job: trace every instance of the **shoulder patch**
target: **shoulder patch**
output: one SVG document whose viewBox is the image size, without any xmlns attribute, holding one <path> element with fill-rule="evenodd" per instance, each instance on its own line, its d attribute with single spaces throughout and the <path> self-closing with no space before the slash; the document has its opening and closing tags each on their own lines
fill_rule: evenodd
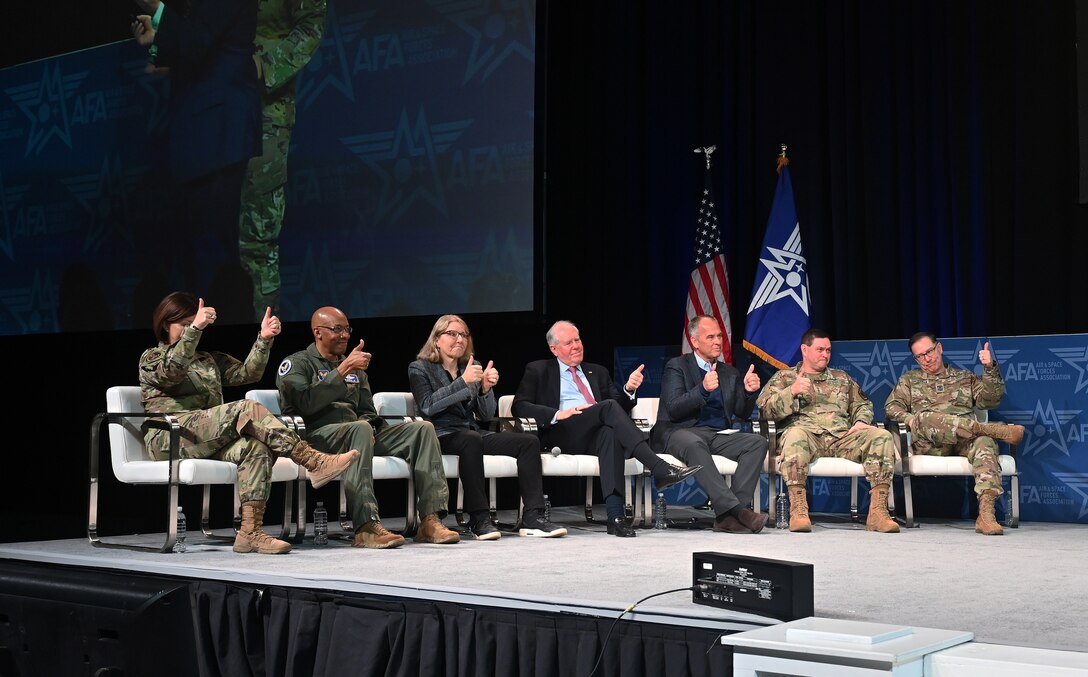
<svg viewBox="0 0 1088 677">
<path fill-rule="evenodd" d="M 293 366 L 291 361 L 289 358 L 283 360 L 278 369 L 278 374 L 281 376 L 285 376 L 289 373 Z"/>
<path fill-rule="evenodd" d="M 360 382 L 358 375 L 354 373 L 350 373 L 343 379 L 347 383 L 354 383 L 356 384 Z"/>
<path fill-rule="evenodd" d="M 322 369 L 317 371 L 318 381 L 323 381 L 329 372 L 330 371 L 326 369 Z"/>
</svg>

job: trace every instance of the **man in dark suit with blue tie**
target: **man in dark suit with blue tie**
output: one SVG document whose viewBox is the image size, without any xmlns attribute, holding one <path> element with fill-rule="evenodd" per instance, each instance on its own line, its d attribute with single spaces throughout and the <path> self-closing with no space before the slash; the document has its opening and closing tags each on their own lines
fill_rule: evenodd
<svg viewBox="0 0 1088 677">
<path fill-rule="evenodd" d="M 694 352 L 669 360 L 664 369 L 658 419 L 651 433 L 654 451 L 670 454 L 690 465 L 697 464 L 703 468 L 694 477 L 708 495 L 716 515 L 714 530 L 735 533 L 755 533 L 761 531 L 768 517 L 749 509 L 766 455 L 768 441 L 760 435 L 738 432 L 724 435 L 719 432 L 730 429 L 735 420 L 746 420 L 751 413 L 761 382 L 751 366 L 742 379 L 736 369 L 720 360 L 723 337 L 719 324 L 712 316 L 697 316 L 688 323 L 687 335 Z M 716 469 L 711 453 L 736 461 L 738 465 L 730 488 Z"/>
<path fill-rule="evenodd" d="M 170 169 L 176 185 L 185 230 L 172 240 L 174 258 L 190 257 L 206 267 L 221 259 L 224 265 L 241 272 L 238 251 L 238 226 L 243 181 L 248 160 L 261 153 L 261 86 L 258 60 L 254 58 L 257 21 L 257 1 L 249 0 L 136 0 L 137 5 L 148 14 L 136 17 L 131 29 L 138 44 L 149 47 L 154 67 L 168 72 L 171 84 L 168 147 Z M 218 251 L 211 251 L 195 241 L 210 234 Z M 251 301 L 245 301 L 245 315 L 251 313 Z"/>
<path fill-rule="evenodd" d="M 637 534 L 623 516 L 623 483 L 625 459 L 633 457 L 638 460 L 651 472 L 659 489 L 675 484 L 698 471 L 698 466 L 685 468 L 670 465 L 654 454 L 647 442 L 647 436 L 636 427 L 629 414 L 636 401 L 636 392 L 643 379 L 643 364 L 629 376 L 622 393 L 616 388 L 608 371 L 602 366 L 583 362 L 584 350 L 577 327 L 568 321 L 558 321 L 547 332 L 548 345 L 556 359 L 535 361 L 527 365 L 512 404 L 512 412 L 515 416 L 535 419 L 545 446 L 596 453 L 599 459 L 600 479 L 608 516 L 607 533 L 631 538 Z"/>
</svg>

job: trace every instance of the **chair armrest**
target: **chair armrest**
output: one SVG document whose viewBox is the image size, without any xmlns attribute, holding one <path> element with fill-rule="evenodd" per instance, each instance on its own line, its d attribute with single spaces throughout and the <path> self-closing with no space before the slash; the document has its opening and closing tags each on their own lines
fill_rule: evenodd
<svg viewBox="0 0 1088 677">
<path fill-rule="evenodd" d="M 512 417 L 497 417 L 491 420 L 497 422 L 499 431 L 513 430 L 514 431 L 534 434 L 538 432 L 538 427 L 534 418 L 530 417 Z"/>
<path fill-rule="evenodd" d="M 899 438 L 900 459 L 902 464 L 904 475 L 908 472 L 907 462 L 911 454 L 911 446 L 909 437 L 910 431 L 905 423 L 893 421 L 884 421 L 884 428 L 893 435 Z"/>
</svg>

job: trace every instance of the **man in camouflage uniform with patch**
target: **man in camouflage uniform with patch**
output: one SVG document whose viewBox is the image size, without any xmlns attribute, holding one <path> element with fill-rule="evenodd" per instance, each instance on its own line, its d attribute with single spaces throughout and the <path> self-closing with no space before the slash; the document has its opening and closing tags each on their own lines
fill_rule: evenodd
<svg viewBox="0 0 1088 677">
<path fill-rule="evenodd" d="M 373 484 L 373 459 L 374 455 L 399 457 L 406 460 L 412 468 L 418 513 L 424 515 L 414 539 L 422 543 L 458 543 L 459 535 L 442 524 L 440 516 L 447 512 L 449 496 L 439 440 L 431 421 L 413 421 L 390 425 L 377 414 L 366 370 L 370 366 L 371 354 L 363 351 L 364 340 L 348 353 L 347 346 L 352 330 L 344 313 L 335 307 L 324 307 L 314 311 L 310 326 L 315 340 L 306 350 L 293 353 L 280 364 L 277 379 L 284 414 L 301 416 L 307 425 L 307 438 L 315 447 L 334 454 L 343 450 L 359 449 L 361 461 L 346 472 L 343 479 L 355 533 L 354 546 L 368 548 L 395 548 L 405 543 L 404 538 L 385 529 L 380 522 Z"/>
<path fill-rule="evenodd" d="M 872 426 L 873 406 L 858 384 L 844 371 L 828 368 L 832 345 L 827 333 L 813 327 L 801 336 L 802 361 L 793 367 L 780 370 L 770 379 L 757 400 L 761 415 L 779 423 L 780 472 L 785 479 L 790 497 L 790 532 L 811 532 L 806 489 L 808 464 L 816 458 L 827 456 L 846 458 L 863 464 L 871 488 L 866 530 L 882 532 L 899 532 L 898 524 L 888 515 L 887 504 L 895 462 L 893 438 L 887 430 Z"/>
<path fill-rule="evenodd" d="M 921 368 L 903 374 L 885 402 L 885 415 L 888 420 L 905 423 L 912 433 L 911 453 L 942 456 L 957 455 L 966 457 L 972 466 L 979 505 L 976 531 L 988 535 L 1001 535 L 1004 531 L 994 516 L 994 502 L 1003 492 L 996 439 L 1015 444 L 1021 442 L 1024 426 L 999 423 L 981 423 L 972 416 L 976 409 L 989 409 L 997 406 L 1005 393 L 1005 384 L 987 342 L 978 355 L 984 370 L 981 379 L 971 372 L 943 364 L 941 345 L 931 332 L 918 332 L 909 339 L 909 349 Z"/>
<path fill-rule="evenodd" d="M 239 232 L 240 263 L 252 280 L 254 308 L 259 317 L 266 306 L 278 308 L 280 287 L 279 251 L 278 240 L 284 217 L 288 149 L 295 120 L 295 77 L 306 65 L 320 44 L 324 32 L 326 0 L 259 0 L 255 55 L 263 84 L 262 154 L 249 161 L 244 187 Z"/>
</svg>

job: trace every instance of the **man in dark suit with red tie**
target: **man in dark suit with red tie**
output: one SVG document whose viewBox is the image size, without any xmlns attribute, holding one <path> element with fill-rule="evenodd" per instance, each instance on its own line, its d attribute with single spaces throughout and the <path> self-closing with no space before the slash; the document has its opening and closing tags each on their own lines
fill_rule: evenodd
<svg viewBox="0 0 1088 677">
<path fill-rule="evenodd" d="M 746 420 L 751 413 L 761 381 L 752 368 L 742 377 L 736 369 L 720 360 L 723 337 L 719 324 L 712 316 L 697 316 L 688 323 L 687 334 L 693 352 L 670 360 L 664 368 L 658 420 L 652 431 L 652 444 L 655 451 L 672 455 L 688 464 L 700 464 L 704 469 L 695 475 L 696 480 L 708 495 L 716 515 L 713 530 L 734 533 L 755 533 L 761 531 L 768 517 L 749 509 L 767 452 L 767 440 L 760 435 L 740 432 L 725 434 L 736 420 Z M 730 487 L 716 469 L 711 454 L 723 456 L 738 463 Z"/>
<path fill-rule="evenodd" d="M 637 428 L 629 414 L 636 401 L 636 392 L 643 379 L 643 364 L 629 376 L 622 393 L 615 386 L 607 369 L 602 366 L 583 362 L 584 350 L 577 327 L 568 321 L 558 321 L 547 332 L 548 345 L 556 359 L 535 361 L 527 365 L 512 405 L 512 412 L 515 416 L 535 419 L 544 444 L 570 451 L 586 451 L 599 457 L 601 484 L 608 516 L 607 533 L 623 537 L 635 537 L 635 531 L 623 518 L 623 481 L 625 460 L 632 457 L 640 461 L 652 474 L 659 489 L 672 485 L 697 472 L 701 466 L 683 468 L 665 463 L 649 447 L 646 434 Z"/>
</svg>

